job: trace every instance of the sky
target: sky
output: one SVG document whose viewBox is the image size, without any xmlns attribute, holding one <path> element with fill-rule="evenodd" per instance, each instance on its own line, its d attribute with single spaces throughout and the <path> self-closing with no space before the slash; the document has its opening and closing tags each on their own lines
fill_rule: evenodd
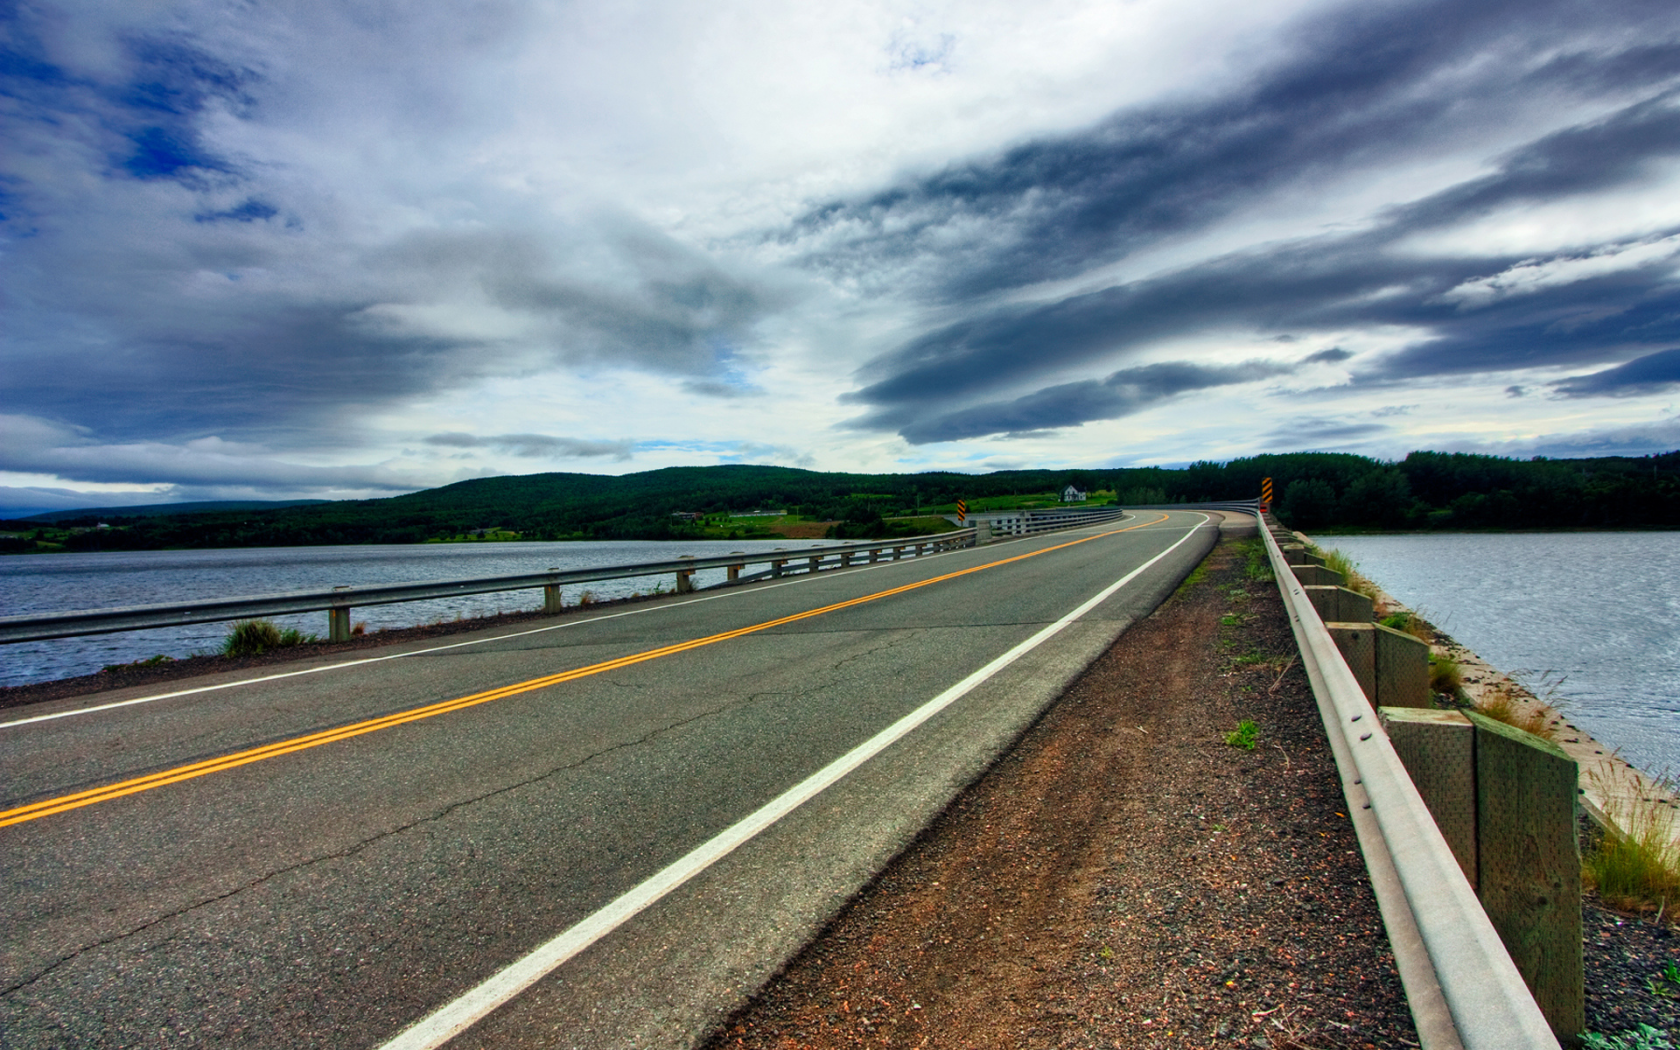
<svg viewBox="0 0 1680 1050">
<path fill-rule="evenodd" d="M 0 514 L 180 500 L 380 497 L 487 475 L 743 463 L 868 472 L 1173 465 L 1271 452 L 1331 449 L 1394 460 L 1417 448 L 1527 456 L 1641 455 L 1680 448 L 1680 6 L 1662 2 L 1190 0 L 963 2 L 751 0 L 0 3 Z"/>
</svg>

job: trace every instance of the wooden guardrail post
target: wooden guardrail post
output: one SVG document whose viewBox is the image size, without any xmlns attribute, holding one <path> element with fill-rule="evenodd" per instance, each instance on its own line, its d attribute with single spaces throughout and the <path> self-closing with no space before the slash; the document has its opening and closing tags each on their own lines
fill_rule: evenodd
<svg viewBox="0 0 1680 1050">
<path fill-rule="evenodd" d="M 1382 724 L 1403 765 L 1472 888 L 1478 884 L 1474 726 L 1462 712 L 1385 706 L 1378 710 Z"/>
<path fill-rule="evenodd" d="M 548 584 L 543 587 L 544 600 L 543 605 L 543 611 L 549 614 L 560 613 L 563 608 L 561 587 L 556 584 Z"/>
<path fill-rule="evenodd" d="M 733 584 L 739 582 L 740 576 L 744 570 L 745 563 L 728 565 L 727 568 L 727 582 Z M 742 554 L 745 552 L 731 552 L 732 555 L 738 554 Z"/>
<path fill-rule="evenodd" d="M 685 594 L 694 592 L 693 575 L 695 570 L 691 569 L 679 570 L 675 573 L 675 594 Z M 678 559 L 692 559 L 693 555 L 681 555 Z"/>
<path fill-rule="evenodd" d="M 334 605 L 328 609 L 328 642 L 348 642 L 351 637 L 351 607 L 347 605 L 341 606 Z M 345 591 L 350 590 L 350 585 L 334 586 L 334 591 Z"/>
<path fill-rule="evenodd" d="M 1581 905 L 1581 871 L 1576 825 L 1578 769 L 1574 761 L 1553 743 L 1473 711 L 1466 712 L 1384 707 L 1380 712 L 1385 732 L 1544 1017 L 1559 1041 L 1570 1046 L 1585 1027 Z"/>
<path fill-rule="evenodd" d="M 1369 623 L 1373 620 L 1374 605 L 1369 597 L 1339 586 L 1302 585 L 1304 590 L 1323 622 Z"/>
<path fill-rule="evenodd" d="M 1466 713 L 1475 730 L 1479 896 L 1490 919 L 1556 1036 L 1570 1044 L 1585 1029 L 1581 902 L 1581 869 L 1576 823 L 1578 772 L 1576 762 L 1555 744 L 1475 712 Z"/>
</svg>

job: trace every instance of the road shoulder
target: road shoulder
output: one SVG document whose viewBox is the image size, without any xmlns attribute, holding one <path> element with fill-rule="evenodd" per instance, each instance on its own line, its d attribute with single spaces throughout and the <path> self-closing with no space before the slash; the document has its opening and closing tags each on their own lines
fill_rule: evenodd
<svg viewBox="0 0 1680 1050">
<path fill-rule="evenodd" d="M 1248 580 L 1241 545 L 1227 539 L 1171 601 L 1120 637 L 1013 751 L 908 849 L 748 1006 L 711 1038 L 710 1047 L 903 1045 L 937 1047 L 1168 1046 L 1415 1045 L 1416 1040 L 1305 676 L 1288 658 L 1294 647 L 1274 583 Z M 1253 751 L 1227 746 L 1225 736 L 1246 718 L 1259 727 Z"/>
</svg>

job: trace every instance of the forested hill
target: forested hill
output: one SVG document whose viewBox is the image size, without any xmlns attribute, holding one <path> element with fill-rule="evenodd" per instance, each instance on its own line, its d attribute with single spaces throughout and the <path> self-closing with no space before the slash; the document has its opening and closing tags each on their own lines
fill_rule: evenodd
<svg viewBox="0 0 1680 1050">
<path fill-rule="evenodd" d="M 58 526 L 113 526 L 70 536 L 66 547 L 139 549 L 421 542 L 496 527 L 527 539 L 673 538 L 694 535 L 698 526 L 673 516 L 777 509 L 828 520 L 857 520 L 950 510 L 954 502 L 1058 491 L 1065 485 L 1116 492 L 1121 504 L 1255 498 L 1264 477 L 1273 477 L 1279 516 L 1303 531 L 1339 527 L 1385 529 L 1680 528 L 1680 451 L 1640 458 L 1520 459 L 1416 451 L 1396 463 L 1336 453 L 1296 453 L 1192 464 L 1184 468 L 898 474 L 843 474 L 746 465 L 670 468 L 621 476 L 556 473 L 479 479 L 386 499 L 318 503 L 280 508 L 57 522 Z M 23 533 L 39 523 L 10 522 L 5 530 Z"/>
</svg>

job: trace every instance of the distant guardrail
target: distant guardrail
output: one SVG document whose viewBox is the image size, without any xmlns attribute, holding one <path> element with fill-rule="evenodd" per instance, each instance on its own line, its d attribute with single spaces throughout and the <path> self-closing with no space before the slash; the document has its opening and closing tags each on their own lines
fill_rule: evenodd
<svg viewBox="0 0 1680 1050">
<path fill-rule="evenodd" d="M 561 611 L 561 587 L 586 583 L 672 574 L 679 594 L 693 591 L 692 574 L 703 569 L 726 569 L 728 585 L 947 551 L 976 544 L 978 531 L 973 527 L 943 534 L 786 550 L 743 552 L 703 558 L 689 557 L 653 562 L 462 580 L 334 587 L 330 589 L 35 615 L 0 617 L 0 645 L 144 629 L 324 611 L 328 613 L 328 641 L 348 641 L 351 632 L 350 615 L 352 608 L 510 591 L 544 589 L 544 611 Z M 1107 507 L 1076 514 L 1061 513 L 1036 523 L 1030 534 L 1096 524 L 1120 517 L 1121 508 Z M 746 567 L 761 564 L 768 568 L 749 574 Z"/>
<path fill-rule="evenodd" d="M 1268 523 L 1261 531 L 1321 715 L 1423 1050 L 1543 1050 L 1560 1046 L 1381 726 L 1375 712 L 1287 561 Z"/>
</svg>

